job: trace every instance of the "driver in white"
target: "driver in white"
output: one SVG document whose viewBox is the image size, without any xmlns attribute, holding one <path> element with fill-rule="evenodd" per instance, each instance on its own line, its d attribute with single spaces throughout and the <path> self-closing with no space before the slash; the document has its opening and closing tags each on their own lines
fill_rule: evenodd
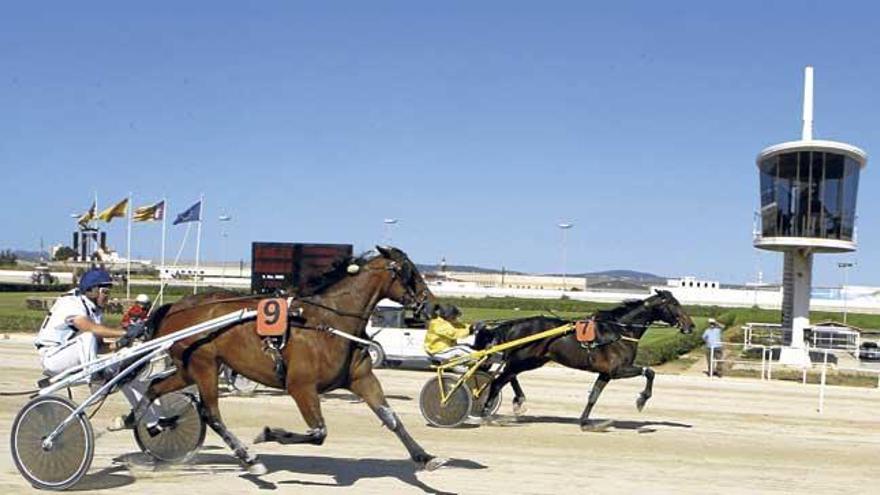
<svg viewBox="0 0 880 495">
<path fill-rule="evenodd" d="M 111 276 L 104 270 L 95 268 L 83 274 L 77 288 L 59 297 L 44 320 L 35 341 L 45 375 L 53 376 L 75 366 L 95 360 L 105 338 L 116 339 L 112 343 L 104 347 L 111 351 L 117 350 L 130 344 L 131 340 L 141 335 L 144 330 L 143 324 L 131 325 L 128 330 L 116 329 L 103 325 L 103 310 L 109 299 L 109 295 L 113 282 Z M 134 380 L 120 387 L 122 391 L 133 407 L 138 403 L 146 384 Z M 95 385 L 100 385 L 108 376 L 93 376 L 91 382 Z M 111 429 L 121 429 L 121 421 L 117 421 Z M 155 418 L 148 412 L 148 421 Z"/>
</svg>

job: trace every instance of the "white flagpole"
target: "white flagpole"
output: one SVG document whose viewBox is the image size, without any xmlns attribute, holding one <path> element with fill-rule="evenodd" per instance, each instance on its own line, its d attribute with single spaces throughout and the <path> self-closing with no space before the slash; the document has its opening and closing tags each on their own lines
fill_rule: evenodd
<svg viewBox="0 0 880 495">
<path fill-rule="evenodd" d="M 128 215 L 127 238 L 127 263 L 126 276 L 127 274 L 126 283 L 126 299 L 131 300 L 130 294 L 131 262 L 131 249 L 132 227 L 132 194 L 130 191 L 128 198 L 127 211 Z"/>
<path fill-rule="evenodd" d="M 184 236 L 177 254 L 174 261 L 172 265 L 172 269 L 177 267 L 181 256 L 187 241 L 189 233 L 191 229 L 191 222 L 188 222 L 186 230 Z M 166 283 L 164 279 L 160 285 L 160 292 L 158 297 L 157 295 L 157 299 L 163 299 L 163 293 Z"/>
<path fill-rule="evenodd" d="M 166 222 L 168 207 L 167 198 L 163 198 L 162 225 L 161 248 L 161 260 L 160 283 L 160 292 L 158 297 L 160 306 L 163 302 L 163 293 L 162 288 L 164 284 L 165 268 L 166 233 Z"/>
<path fill-rule="evenodd" d="M 199 217 L 197 229 L 196 255 L 195 264 L 195 273 L 193 290 L 193 294 L 197 294 L 199 275 L 200 249 L 200 243 L 202 227 L 202 218 L 204 215 L 204 194 L 200 195 L 199 208 Z"/>
<path fill-rule="evenodd" d="M 92 251 L 89 255 L 93 255 L 97 250 L 100 245 L 100 238 L 99 225 L 97 221 L 98 205 L 98 195 L 97 190 L 95 190 L 94 213 L 93 217 L 88 223 L 89 226 L 94 228 L 95 237 L 93 246 Z M 93 266 L 90 259 L 89 261 L 90 266 Z M 92 233 L 90 231 L 90 236 Z"/>
</svg>

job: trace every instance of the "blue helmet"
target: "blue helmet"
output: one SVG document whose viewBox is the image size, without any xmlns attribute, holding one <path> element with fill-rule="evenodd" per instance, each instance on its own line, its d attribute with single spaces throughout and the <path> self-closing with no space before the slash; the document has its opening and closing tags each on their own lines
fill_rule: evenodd
<svg viewBox="0 0 880 495">
<path fill-rule="evenodd" d="M 85 272 L 80 279 L 78 285 L 80 292 L 86 292 L 94 287 L 103 286 L 110 286 L 113 282 L 112 278 L 107 271 L 99 268 L 94 268 Z"/>
</svg>

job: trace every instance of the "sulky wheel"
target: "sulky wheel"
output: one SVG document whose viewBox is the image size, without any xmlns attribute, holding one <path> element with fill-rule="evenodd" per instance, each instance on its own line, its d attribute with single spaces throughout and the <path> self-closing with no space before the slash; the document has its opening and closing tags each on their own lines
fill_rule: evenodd
<svg viewBox="0 0 880 495">
<path fill-rule="evenodd" d="M 459 425 L 467 418 L 472 406 L 471 392 L 464 385 L 453 390 L 457 377 L 443 377 L 442 381 L 444 393 L 449 394 L 446 404 L 442 404 L 440 381 L 436 378 L 430 379 L 423 387 L 420 394 L 420 409 L 422 414 L 429 423 L 434 426 L 451 428 Z"/>
<path fill-rule="evenodd" d="M 471 416 L 483 416 L 483 411 L 486 410 L 486 416 L 491 416 L 495 414 L 501 406 L 502 394 L 500 390 L 488 407 L 485 407 L 491 388 L 491 384 L 494 380 L 494 376 L 487 372 L 477 370 L 471 377 L 467 383 L 473 392 L 480 391 L 479 395 L 473 399 L 473 403 L 471 411 Z"/>
<path fill-rule="evenodd" d="M 171 393 L 161 397 L 154 402 L 154 408 L 160 416 L 158 425 L 147 426 L 147 418 L 142 417 L 134 430 L 135 440 L 142 451 L 158 461 L 168 463 L 183 462 L 191 458 L 203 444 L 205 438 L 206 426 L 199 413 L 197 399 L 190 394 L 182 393 Z"/>
<path fill-rule="evenodd" d="M 24 478 L 38 489 L 63 490 L 76 484 L 88 471 L 94 455 L 94 438 L 92 426 L 84 413 L 79 413 L 49 445 L 44 445 L 43 440 L 70 415 L 77 407 L 71 400 L 57 396 L 39 396 L 27 403 L 17 415 L 11 428 L 11 452 L 16 466 Z"/>
</svg>

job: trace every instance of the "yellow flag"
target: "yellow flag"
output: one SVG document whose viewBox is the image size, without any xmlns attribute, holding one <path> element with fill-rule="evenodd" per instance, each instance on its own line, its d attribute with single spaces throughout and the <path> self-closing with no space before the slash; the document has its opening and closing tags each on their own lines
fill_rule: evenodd
<svg viewBox="0 0 880 495">
<path fill-rule="evenodd" d="M 88 211 L 84 213 L 77 219 L 77 223 L 83 227 L 86 227 L 89 222 L 95 218 L 96 214 L 96 202 L 93 202 L 92 206 L 90 207 Z"/>
<path fill-rule="evenodd" d="M 127 214 L 128 198 L 126 198 L 114 205 L 104 210 L 97 215 L 97 218 L 104 221 L 109 223 L 113 218 L 120 217 L 125 217 Z"/>
</svg>

